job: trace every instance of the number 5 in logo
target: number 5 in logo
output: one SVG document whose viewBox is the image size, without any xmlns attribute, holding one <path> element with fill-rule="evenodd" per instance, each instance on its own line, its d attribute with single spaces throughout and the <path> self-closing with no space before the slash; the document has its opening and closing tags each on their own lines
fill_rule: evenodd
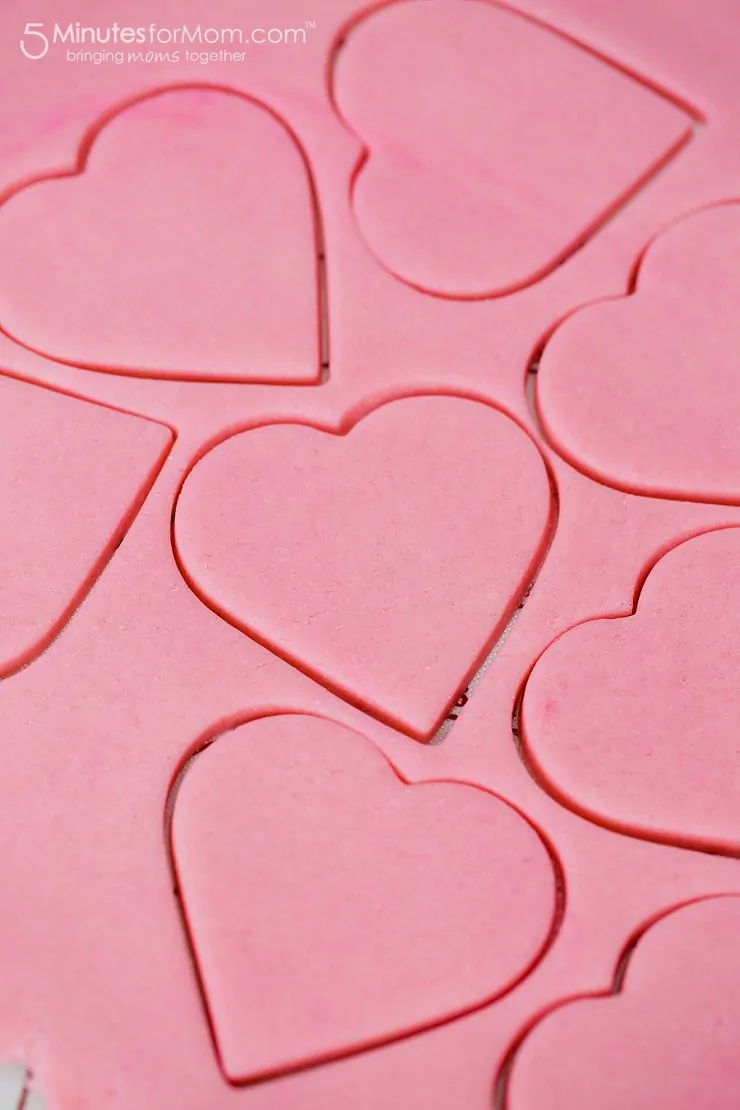
<svg viewBox="0 0 740 1110">
<path fill-rule="evenodd" d="M 20 41 L 20 48 L 25 57 L 33 60 L 37 60 L 43 58 L 49 50 L 49 41 L 47 36 L 39 29 L 44 27 L 42 22 L 27 22 L 24 31 L 24 36 Z M 34 36 L 42 41 L 38 44 L 34 44 L 37 48 L 37 52 L 33 52 L 26 46 L 26 37 Z"/>
</svg>

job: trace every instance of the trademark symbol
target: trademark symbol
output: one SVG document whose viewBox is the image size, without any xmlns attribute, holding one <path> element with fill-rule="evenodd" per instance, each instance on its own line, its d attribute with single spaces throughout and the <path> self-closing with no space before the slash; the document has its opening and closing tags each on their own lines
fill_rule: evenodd
<svg viewBox="0 0 740 1110">
<path fill-rule="evenodd" d="M 306 20 L 305 25 L 306 29 L 313 30 L 316 28 L 316 20 Z"/>
</svg>

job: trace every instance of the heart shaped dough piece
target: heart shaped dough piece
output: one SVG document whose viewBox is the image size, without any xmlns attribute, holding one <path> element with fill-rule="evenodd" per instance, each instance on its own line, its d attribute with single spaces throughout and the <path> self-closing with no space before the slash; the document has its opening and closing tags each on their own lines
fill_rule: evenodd
<svg viewBox="0 0 740 1110">
<path fill-rule="evenodd" d="M 588 306 L 568 318 L 550 339 L 541 358 L 538 376 L 538 407 L 544 428 L 557 449 L 580 469 L 598 480 L 628 491 L 684 499 L 740 504 L 740 438 L 737 433 L 737 412 L 740 407 L 740 375 L 735 368 L 740 340 L 740 265 L 740 203 L 706 209 L 674 225 L 650 244 L 639 271 L 635 294 Z"/>
<path fill-rule="evenodd" d="M 231 1082 L 244 1081 L 347 1055 L 444 1021 L 497 996 L 527 971 L 547 941 L 555 907 L 554 875 L 548 854 L 537 833 L 513 808 L 481 789 L 448 781 L 406 786 L 370 741 L 345 727 L 313 716 L 280 715 L 247 724 L 219 738 L 187 769 L 174 805 L 172 839 L 179 889 L 222 1065 Z"/>
<path fill-rule="evenodd" d="M 177 553 L 188 580 L 214 609 L 334 689 L 420 738 L 431 735 L 516 605 L 539 558 L 549 525 L 550 491 L 546 470 L 536 445 L 511 419 L 485 404 L 448 396 L 421 396 L 386 404 L 360 420 L 346 435 L 335 435 L 300 425 L 271 425 L 235 435 L 204 456 L 186 479 L 176 509 L 174 533 Z"/>
<path fill-rule="evenodd" d="M 737 1110 L 740 1085 L 740 897 L 727 897 L 703 900 L 675 911 L 648 928 L 630 957 L 621 991 L 614 996 L 576 1000 L 553 1010 L 527 1036 L 513 1063 L 506 1106 L 513 1110 Z"/>
<path fill-rule="evenodd" d="M 0 678 L 34 658 L 58 632 L 97 577 L 133 519 L 173 442 L 172 431 L 163 425 L 0 374 L 0 630 Z"/>
<path fill-rule="evenodd" d="M 79 173 L 44 179 L 18 191 L 0 209 L 0 326 L 19 342 L 52 358 L 82 366 L 145 376 L 275 382 L 317 382 L 320 375 L 317 245 L 311 183 L 306 162 L 289 130 L 265 107 L 239 94 L 197 88 L 166 91 L 145 97 L 112 116 L 95 132 Z"/>
<path fill-rule="evenodd" d="M 648 575 L 633 617 L 589 621 L 569 631 L 549 648 L 536 664 L 525 690 L 522 717 L 524 747 L 537 772 L 558 796 L 593 819 L 638 836 L 733 854 L 740 852 L 740 746 L 738 739 L 740 701 L 740 528 L 710 532 L 685 542 L 665 555 Z"/>
<path fill-rule="evenodd" d="M 382 5 L 352 27 L 335 61 L 333 81 L 337 107 L 367 148 L 353 190 L 353 207 L 360 229 L 382 264 L 398 277 L 428 292 L 455 297 L 495 296 L 513 291 L 541 278 L 593 233 L 691 134 L 691 118 L 669 100 L 569 38 L 501 4 L 469 0 L 412 0 Z"/>
</svg>

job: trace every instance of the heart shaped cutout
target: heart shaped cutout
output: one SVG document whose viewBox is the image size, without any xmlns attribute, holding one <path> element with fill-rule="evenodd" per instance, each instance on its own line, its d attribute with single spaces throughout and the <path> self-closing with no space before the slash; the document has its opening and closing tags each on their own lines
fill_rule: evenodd
<svg viewBox="0 0 740 1110">
<path fill-rule="evenodd" d="M 613 996 L 572 1000 L 549 1012 L 527 1036 L 515 1057 L 509 1079 L 506 1106 L 512 1110 L 653 1110 L 736 1110 L 740 1088 L 740 951 L 740 897 L 718 897 L 685 906 L 659 920 L 642 935 L 628 961 L 623 983 Z"/>
<path fill-rule="evenodd" d="M 618 619 L 599 619 L 577 626 L 551 645 L 536 664 L 525 689 L 521 721 L 524 749 L 538 776 L 565 802 L 592 819 L 633 835 L 730 854 L 740 853 L 740 822 L 738 818 L 739 750 L 736 725 L 740 714 L 740 529 L 731 528 L 707 533 L 681 544 L 658 562 L 645 581 L 634 616 Z"/>
<path fill-rule="evenodd" d="M 589 306 L 569 317 L 548 341 L 539 364 L 538 407 L 544 429 L 556 448 L 574 465 L 596 479 L 631 492 L 676 498 L 740 504 L 740 446 L 735 415 L 740 405 L 740 378 L 735 369 L 740 330 L 737 302 L 740 295 L 740 204 L 725 204 L 706 209 L 679 222 L 652 242 L 640 264 L 635 294 Z"/>
<path fill-rule="evenodd" d="M 361 232 L 381 263 L 397 277 L 426 292 L 453 297 L 485 297 L 505 294 L 540 279 L 578 247 L 691 136 L 692 120 L 678 106 L 608 61 L 527 15 L 481 0 L 415 0 L 384 5 L 354 23 L 333 62 L 333 95 L 339 111 L 366 148 L 354 182 L 353 207 Z"/>
<path fill-rule="evenodd" d="M 314 194 L 307 162 L 292 133 L 269 109 L 241 94 L 205 87 L 190 87 L 147 95 L 105 119 L 83 143 L 79 172 L 43 179 L 16 192 L 0 208 L 0 326 L 15 340 L 53 359 L 89 368 L 143 376 L 313 384 L 320 380 L 319 273 Z"/>
<path fill-rule="evenodd" d="M 51 642 L 84 596 L 123 537 L 167 456 L 173 441 L 172 431 L 161 424 L 0 374 L 0 521 L 0 678 L 26 664 Z"/>
<path fill-rule="evenodd" d="M 172 849 L 187 926 L 224 1072 L 231 1082 L 243 1082 L 341 1057 L 447 1020 L 496 997 L 527 972 L 548 941 L 556 908 L 552 861 L 538 834 L 512 807 L 478 787 L 448 782 L 405 785 L 371 742 L 346 727 L 312 716 L 282 715 L 251 722 L 221 737 L 187 768 L 176 796 L 172 821 Z"/>
<path fill-rule="evenodd" d="M 173 533 L 177 556 L 186 578 L 205 601 L 218 612 L 344 696 L 418 737 L 430 737 L 516 606 L 541 556 L 550 526 L 550 486 L 543 460 L 534 443 L 511 419 L 486 404 L 449 396 L 418 396 L 384 404 L 339 436 L 298 424 L 269 425 L 232 436 L 203 457 L 186 478 L 176 508 Z"/>
</svg>

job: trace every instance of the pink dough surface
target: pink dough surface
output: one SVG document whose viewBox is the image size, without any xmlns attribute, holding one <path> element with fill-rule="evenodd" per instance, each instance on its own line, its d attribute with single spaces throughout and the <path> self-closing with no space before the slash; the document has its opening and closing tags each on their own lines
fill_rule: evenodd
<svg viewBox="0 0 740 1110">
<path fill-rule="evenodd" d="M 513 7 L 495 0 L 211 0 L 80 0 L 64 13 L 56 0 L 4 0 L 0 23 L 0 1110 L 636 1110 L 737 1110 L 740 831 L 737 679 L 740 636 L 740 335 L 740 17 L 728 0 L 529 0 Z"/>
</svg>

